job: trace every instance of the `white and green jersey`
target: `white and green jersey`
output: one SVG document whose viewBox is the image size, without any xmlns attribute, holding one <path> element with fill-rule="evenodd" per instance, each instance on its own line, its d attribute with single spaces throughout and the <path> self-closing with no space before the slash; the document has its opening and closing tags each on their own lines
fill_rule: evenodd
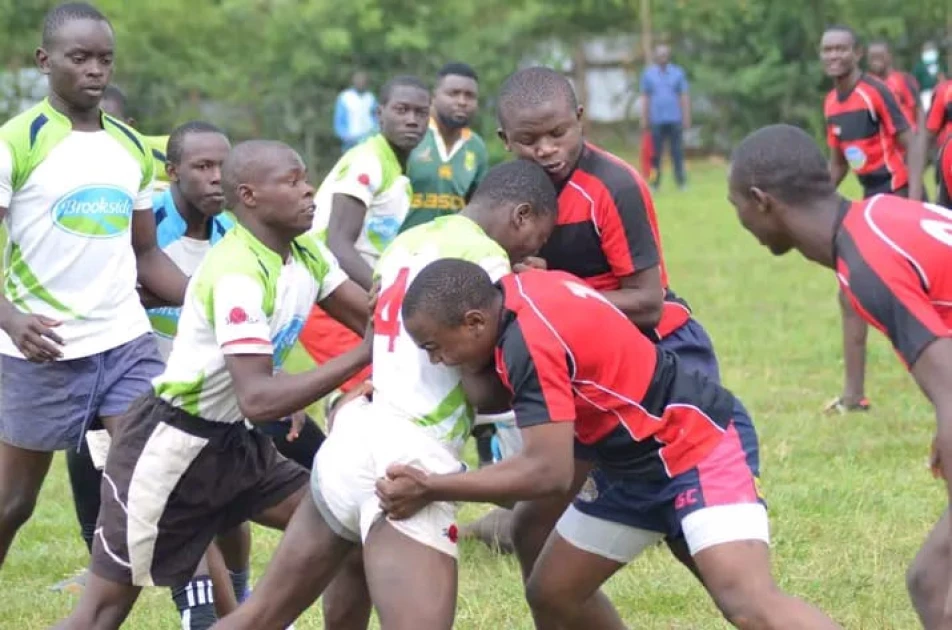
<svg viewBox="0 0 952 630">
<path fill-rule="evenodd" d="M 457 369 L 431 363 L 426 352 L 416 346 L 404 328 L 400 311 L 406 289 L 419 272 L 429 263 L 442 258 L 459 258 L 478 264 L 484 268 L 494 282 L 511 270 L 506 252 L 473 221 L 459 214 L 439 218 L 401 233 L 382 256 L 375 271 L 381 287 L 375 314 L 375 335 L 373 351 L 374 403 L 383 405 L 399 416 L 413 421 L 446 446 L 457 457 L 472 427 L 474 415 L 463 393 L 460 374 Z"/>
<path fill-rule="evenodd" d="M 0 207 L 8 208 L 5 220 L 8 234 L 3 263 L 3 295 L 22 312 L 41 314 L 63 323 L 55 331 L 64 339 L 63 360 L 87 356 L 113 349 L 149 331 L 151 327 L 136 290 L 136 261 L 131 242 L 131 226 L 133 211 L 150 211 L 154 170 L 152 155 L 137 132 L 108 116 L 102 115 L 102 130 L 93 132 L 74 131 L 68 118 L 44 101 L 7 122 L 0 130 Z M 9 337 L 0 331 L 0 354 L 23 357 Z"/>
<path fill-rule="evenodd" d="M 212 421 L 231 423 L 244 421 L 224 357 L 230 354 L 252 354 L 271 355 L 276 372 L 295 343 L 312 306 L 334 292 L 347 278 L 335 259 L 312 235 L 301 236 L 293 242 L 287 261 L 260 242 L 245 228 L 239 224 L 226 234 L 207 254 L 189 284 L 166 370 L 152 382 L 157 395 L 171 404 L 191 414 Z"/>
<path fill-rule="evenodd" d="M 337 194 L 348 195 L 360 201 L 367 209 L 362 228 L 355 244 L 356 249 L 372 269 L 378 259 L 397 234 L 409 210 L 412 193 L 409 180 L 404 173 L 392 148 L 384 136 L 378 134 L 346 152 L 321 184 L 315 196 L 316 211 L 314 228 L 324 240 L 331 215 L 333 197 Z"/>
</svg>

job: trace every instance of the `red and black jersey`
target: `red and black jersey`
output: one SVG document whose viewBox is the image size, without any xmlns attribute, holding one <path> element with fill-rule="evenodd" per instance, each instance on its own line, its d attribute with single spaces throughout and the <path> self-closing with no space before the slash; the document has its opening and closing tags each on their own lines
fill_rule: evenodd
<svg viewBox="0 0 952 630">
<path fill-rule="evenodd" d="M 936 176 L 938 187 L 938 195 L 937 199 L 939 204 L 948 208 L 952 209 L 952 135 L 949 135 L 940 149 L 936 161 Z"/>
<path fill-rule="evenodd" d="M 695 467 L 716 445 L 731 422 L 735 399 L 729 392 L 702 375 L 680 370 L 677 356 L 655 345 L 600 293 L 570 274 L 554 271 L 533 271 L 507 275 L 498 283 L 504 294 L 504 306 L 494 363 L 502 381 L 513 392 L 512 404 L 518 426 L 525 428 L 547 422 L 575 422 L 575 436 L 601 467 L 619 472 L 660 478 L 673 477 Z"/>
<path fill-rule="evenodd" d="M 844 201 L 834 242 L 835 267 L 840 284 L 856 310 L 865 320 L 888 336 L 900 357 L 910 369 L 925 347 L 938 337 L 952 336 L 952 212 L 939 206 L 887 195 L 878 195 L 861 202 L 852 203 Z"/>
<path fill-rule="evenodd" d="M 938 136 L 938 143 L 941 147 L 952 135 L 952 79 L 943 82 L 936 87 L 933 93 L 932 101 L 926 121 L 926 127 L 928 131 Z"/>
<path fill-rule="evenodd" d="M 824 105 L 828 144 L 832 150 L 842 152 L 847 162 L 857 175 L 867 197 L 882 192 L 895 192 L 908 184 L 908 173 L 898 135 L 911 127 L 888 86 L 876 78 L 863 74 L 852 89 L 845 93 L 840 93 L 835 89 L 827 95 Z"/>
<path fill-rule="evenodd" d="M 885 77 L 885 82 L 896 99 L 900 109 L 913 131 L 917 131 L 917 113 L 919 100 L 919 84 L 911 74 L 894 70 Z"/>
<path fill-rule="evenodd" d="M 634 168 L 612 154 L 586 143 L 576 167 L 560 191 L 557 225 L 540 253 L 550 269 L 568 271 L 599 291 L 618 290 L 622 278 L 653 267 L 659 266 L 665 302 L 661 319 L 653 334 L 660 339 L 684 325 L 691 316 L 689 306 L 669 289 L 656 214 L 648 186 Z"/>
</svg>

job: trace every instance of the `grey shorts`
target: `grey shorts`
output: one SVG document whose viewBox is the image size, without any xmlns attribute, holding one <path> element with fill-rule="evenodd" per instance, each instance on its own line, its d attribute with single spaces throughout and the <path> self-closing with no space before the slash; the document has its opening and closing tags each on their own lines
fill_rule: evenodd
<svg viewBox="0 0 952 630">
<path fill-rule="evenodd" d="M 120 346 L 95 355 L 52 363 L 33 363 L 23 359 L 0 355 L 0 441 L 20 448 L 46 452 L 79 446 L 88 425 L 97 417 L 120 415 L 127 410 L 135 399 L 151 389 L 151 382 L 164 368 L 153 334 L 148 333 Z"/>
</svg>

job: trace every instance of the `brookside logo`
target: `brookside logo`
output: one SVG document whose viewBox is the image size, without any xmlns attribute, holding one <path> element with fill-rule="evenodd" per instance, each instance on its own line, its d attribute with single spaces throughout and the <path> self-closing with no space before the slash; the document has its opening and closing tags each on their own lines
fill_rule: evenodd
<svg viewBox="0 0 952 630">
<path fill-rule="evenodd" d="M 304 325 L 303 317 L 295 316 L 276 333 L 272 338 L 273 352 L 273 364 L 275 371 L 279 370 L 283 365 L 287 357 L 297 340 Z"/>
<path fill-rule="evenodd" d="M 62 230 L 76 235 L 95 238 L 112 238 L 124 233 L 130 228 L 134 201 L 128 192 L 120 188 L 112 186 L 85 186 L 73 190 L 62 197 L 52 206 L 51 213 L 54 224 Z"/>
</svg>

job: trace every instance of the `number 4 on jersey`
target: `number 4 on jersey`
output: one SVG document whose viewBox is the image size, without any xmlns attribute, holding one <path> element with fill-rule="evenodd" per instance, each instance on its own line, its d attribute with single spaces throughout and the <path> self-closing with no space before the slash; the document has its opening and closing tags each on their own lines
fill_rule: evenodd
<svg viewBox="0 0 952 630">
<path fill-rule="evenodd" d="M 933 204 L 925 203 L 924 206 L 929 210 L 943 217 L 945 220 L 929 219 L 923 219 L 920 223 L 921 228 L 929 235 L 948 246 L 952 246 L 952 211 L 940 206 Z"/>
<path fill-rule="evenodd" d="M 409 268 L 405 267 L 400 269 L 393 283 L 381 291 L 377 303 L 374 315 L 374 333 L 388 338 L 388 352 L 394 352 L 395 341 L 400 331 L 400 313 L 407 286 L 409 274 Z"/>
</svg>

